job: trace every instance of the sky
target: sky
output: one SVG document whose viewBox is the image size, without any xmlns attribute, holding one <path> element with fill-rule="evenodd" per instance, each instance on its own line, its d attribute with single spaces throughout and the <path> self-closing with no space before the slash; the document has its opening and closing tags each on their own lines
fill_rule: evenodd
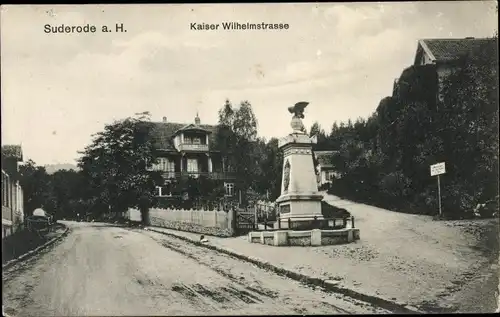
<svg viewBox="0 0 500 317">
<path fill-rule="evenodd" d="M 383 97 L 391 95 L 394 80 L 413 62 L 418 40 L 424 38 L 491 37 L 498 28 L 496 2 L 491 1 L 447 2 L 243 4 L 57 5 L 14 5 L 1 7 L 1 80 L 2 144 L 22 144 L 25 161 L 32 158 L 38 165 L 68 163 L 75 163 L 79 151 L 91 142 L 93 134 L 103 129 L 105 124 L 148 110 L 156 122 L 167 116 L 169 122 L 193 123 L 197 112 L 203 124 L 216 124 L 218 112 L 227 97 L 235 106 L 246 99 L 250 102 L 258 121 L 258 134 L 264 137 L 281 137 L 290 132 L 290 115 L 286 108 L 300 101 L 308 101 L 304 122 L 307 129 L 316 121 L 329 133 L 332 123 L 370 117 Z M 221 30 L 223 22 L 284 23 L 289 25 L 288 30 Z M 52 34 L 43 32 L 46 24 L 75 26 L 88 24 L 97 26 L 97 33 Z M 218 30 L 190 30 L 191 23 L 212 23 L 221 25 Z M 100 32 L 102 25 L 108 25 L 114 31 L 117 23 L 122 24 L 127 32 Z"/>
</svg>

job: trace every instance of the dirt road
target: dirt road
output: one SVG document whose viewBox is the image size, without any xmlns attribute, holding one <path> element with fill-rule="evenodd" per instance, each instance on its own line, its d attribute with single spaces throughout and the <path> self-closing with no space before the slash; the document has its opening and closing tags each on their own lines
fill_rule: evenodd
<svg viewBox="0 0 500 317">
<path fill-rule="evenodd" d="M 361 231 L 361 241 L 344 250 L 340 250 L 333 254 L 336 258 L 346 259 L 345 267 L 353 268 L 349 276 L 354 276 L 359 283 L 358 289 L 365 294 L 374 290 L 389 297 L 393 297 L 419 307 L 425 311 L 436 312 L 465 312 L 490 313 L 497 310 L 499 277 L 499 219 L 466 220 L 456 221 L 433 221 L 432 217 L 399 213 L 368 205 L 351 202 L 332 195 L 325 194 L 325 200 L 332 205 L 345 208 L 355 217 L 355 225 Z M 359 264 L 362 269 L 354 269 Z M 369 263 L 373 269 L 367 269 Z"/>
<path fill-rule="evenodd" d="M 337 295 L 309 288 L 299 283 L 263 270 L 247 263 L 199 246 L 187 244 L 181 240 L 142 230 L 134 230 L 101 224 L 67 223 L 73 229 L 66 238 L 50 249 L 4 272 L 3 295 L 5 311 L 13 316 L 139 315 L 215 315 L 238 314 L 317 314 L 382 313 L 386 311 Z"/>
</svg>

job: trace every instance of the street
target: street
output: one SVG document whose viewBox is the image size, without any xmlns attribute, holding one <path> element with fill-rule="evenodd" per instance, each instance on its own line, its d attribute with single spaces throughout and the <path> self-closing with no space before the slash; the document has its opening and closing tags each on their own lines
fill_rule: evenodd
<svg viewBox="0 0 500 317">
<path fill-rule="evenodd" d="M 70 234 L 51 248 L 32 258 L 16 265 L 3 273 L 3 300 L 6 313 L 12 316 L 141 315 L 297 314 L 314 314 L 387 313 L 387 311 L 335 294 L 305 286 L 292 280 L 261 269 L 251 264 L 208 249 L 190 244 L 178 239 L 138 229 L 128 229 L 100 223 L 85 223 L 65 222 L 71 229 Z"/>
<path fill-rule="evenodd" d="M 355 226 L 361 230 L 361 241 L 344 249 L 335 249 L 334 256 L 338 262 L 341 257 L 345 259 L 336 274 L 344 274 L 359 283 L 359 286 L 351 285 L 363 293 L 377 292 L 390 298 L 394 297 L 432 312 L 467 312 L 490 313 L 497 309 L 499 282 L 498 278 L 499 230 L 498 219 L 455 220 L 447 221 L 433 221 L 431 216 L 426 216 L 400 213 L 342 199 L 336 196 L 325 193 L 324 200 L 335 206 L 348 209 L 355 218 Z M 367 269 L 367 265 L 371 265 L 371 269 Z"/>
</svg>

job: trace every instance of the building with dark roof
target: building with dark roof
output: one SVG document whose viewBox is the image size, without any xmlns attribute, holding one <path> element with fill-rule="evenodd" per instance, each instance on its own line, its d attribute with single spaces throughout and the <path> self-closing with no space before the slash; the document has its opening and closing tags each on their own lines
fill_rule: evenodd
<svg viewBox="0 0 500 317">
<path fill-rule="evenodd" d="M 19 181 L 19 163 L 22 162 L 23 158 L 21 146 L 17 145 L 7 145 L 2 146 L 1 157 L 2 174 L 1 178 L 2 198 L 2 238 L 6 237 L 14 232 L 18 229 L 22 228 L 22 224 L 24 220 L 24 204 L 23 191 Z"/>
<path fill-rule="evenodd" d="M 448 76 L 455 70 L 463 66 L 464 58 L 487 45 L 497 45 L 496 40 L 491 38 L 479 38 L 468 37 L 457 39 L 422 39 L 418 40 L 413 65 L 404 70 L 400 78 L 396 79 L 394 83 L 393 95 L 406 86 L 413 85 L 410 89 L 429 92 L 430 90 L 434 97 L 434 102 L 442 99 L 442 91 L 444 79 Z M 415 88 L 415 81 L 420 83 Z M 429 85 L 435 86 L 432 90 Z"/>
<path fill-rule="evenodd" d="M 338 153 L 338 151 L 314 151 L 314 155 L 318 163 L 316 168 L 318 173 L 318 185 L 321 187 L 330 184 L 336 179 L 340 176 L 335 167 L 332 163 L 332 159 L 334 155 Z"/>
<path fill-rule="evenodd" d="M 154 122 L 154 141 L 155 147 L 158 152 L 158 162 L 150 167 L 151 170 L 161 171 L 164 179 L 169 183 L 174 179 L 191 177 L 196 178 L 203 176 L 215 180 L 224 182 L 226 190 L 226 194 L 230 196 L 234 194 L 234 183 L 235 177 L 230 165 L 228 166 L 227 161 L 217 149 L 216 137 L 218 126 L 214 125 L 201 124 L 200 118 L 197 114 L 193 123 L 180 123 L 168 122 L 165 116 L 162 122 Z M 167 186 L 158 188 L 157 195 L 161 197 L 171 195 Z"/>
<path fill-rule="evenodd" d="M 414 65 L 437 64 L 454 64 L 460 59 L 487 44 L 494 43 L 494 39 L 484 38 L 480 38 L 466 37 L 468 38 L 456 39 L 422 39 L 418 41 L 417 50 L 414 61 Z"/>
</svg>

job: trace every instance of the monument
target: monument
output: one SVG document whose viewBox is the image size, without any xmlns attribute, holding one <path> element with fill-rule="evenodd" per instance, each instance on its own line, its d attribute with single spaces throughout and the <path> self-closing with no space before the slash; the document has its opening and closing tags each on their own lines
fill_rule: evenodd
<svg viewBox="0 0 500 317">
<path fill-rule="evenodd" d="M 302 121 L 304 117 L 304 111 L 309 102 L 298 102 L 295 106 L 287 108 L 293 115 L 291 123 L 292 131 L 289 135 L 279 140 L 279 147 L 283 152 L 284 156 L 283 173 L 281 195 L 277 200 L 280 217 L 280 224 L 276 224 L 276 227 L 287 228 L 291 224 L 296 227 L 308 227 L 312 226 L 314 221 L 322 220 L 321 203 L 323 197 L 318 191 L 317 178 L 313 161 L 312 145 L 315 141 L 307 136 Z"/>
<path fill-rule="evenodd" d="M 284 152 L 283 172 L 280 197 L 276 200 L 278 207 L 278 217 L 273 230 L 259 231 L 250 232 L 248 236 L 249 242 L 278 246 L 314 246 L 339 244 L 354 241 L 360 239 L 359 229 L 354 229 L 354 219 L 349 216 L 341 218 L 337 217 L 325 219 L 323 215 L 322 208 L 327 212 L 329 208 L 335 208 L 322 201 L 323 197 L 318 190 L 317 179 L 314 166 L 312 145 L 316 142 L 315 138 L 309 138 L 305 132 L 304 126 L 302 121 L 308 102 L 298 102 L 292 107 L 287 108 L 293 115 L 291 122 L 292 132 L 279 141 L 279 148 Z M 341 221 L 340 226 L 336 220 Z"/>
</svg>

